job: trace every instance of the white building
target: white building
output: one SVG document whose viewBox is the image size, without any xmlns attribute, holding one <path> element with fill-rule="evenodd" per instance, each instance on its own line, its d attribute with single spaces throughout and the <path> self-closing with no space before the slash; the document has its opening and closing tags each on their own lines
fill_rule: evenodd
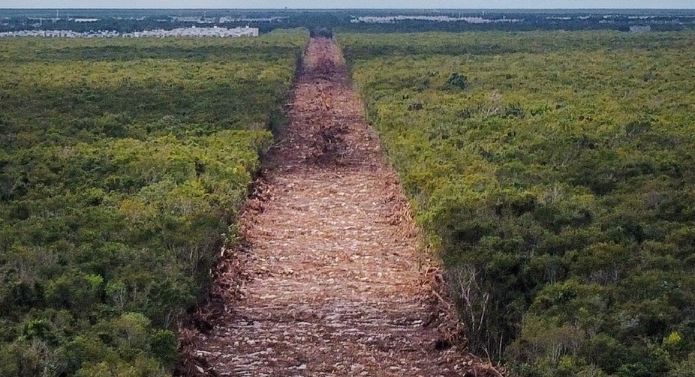
<svg viewBox="0 0 695 377">
<path fill-rule="evenodd" d="M 174 37 L 255 37 L 259 36 L 259 29 L 247 27 L 227 28 L 216 27 L 210 27 L 198 28 L 194 27 L 188 28 L 179 28 L 171 30 L 165 30 L 161 29 L 138 32 L 126 33 L 120 33 L 113 31 L 102 31 L 78 32 L 67 30 L 28 30 L 9 32 L 1 32 L 0 37 L 45 37 L 49 38 L 53 37 L 68 38 L 112 38 L 117 37 L 134 38 L 153 37 L 157 38 Z"/>
</svg>

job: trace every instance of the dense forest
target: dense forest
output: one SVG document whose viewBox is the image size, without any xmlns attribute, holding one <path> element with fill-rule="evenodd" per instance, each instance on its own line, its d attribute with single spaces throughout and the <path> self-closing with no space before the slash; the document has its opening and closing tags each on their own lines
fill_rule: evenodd
<svg viewBox="0 0 695 377">
<path fill-rule="evenodd" d="M 369 119 L 375 125 L 413 203 L 430 247 L 441 253 L 472 351 L 503 361 L 512 375 L 531 377 L 562 376 L 678 377 L 692 376 L 695 368 L 695 65 L 695 36 L 692 32 L 631 35 L 617 32 L 562 32 L 492 33 L 340 34 L 338 38 L 367 106 Z"/>
<path fill-rule="evenodd" d="M 231 10 L 75 10 L 54 19 L 54 10 L 0 10 L 0 30 L 50 29 L 130 31 L 195 26 L 256 26 L 264 33 L 263 37 L 231 39 L 0 39 L 0 376 L 169 376 L 178 356 L 176 328 L 200 301 L 219 250 L 236 242 L 235 219 L 263 152 L 285 120 L 282 108 L 311 28 L 312 35 L 337 36 L 372 123 L 399 174 L 423 230 L 425 246 L 440 254 L 471 352 L 501 363 L 512 377 L 694 377 L 695 361 L 695 40 L 693 11 L 577 11 Z M 465 17 L 484 17 L 488 20 L 517 19 L 521 22 L 466 22 Z M 402 17 L 396 22 L 362 22 L 371 17 Z M 633 26 L 649 25 L 651 32 L 625 33 Z M 454 21 L 439 22 L 410 16 L 460 18 Z"/>
<path fill-rule="evenodd" d="M 0 376 L 168 376 L 177 356 L 176 325 L 188 309 L 195 306 L 220 247 L 235 240 L 234 219 L 259 161 L 259 154 L 272 138 L 270 130 L 283 122 L 281 107 L 292 82 L 298 59 L 309 34 L 303 31 L 281 31 L 253 39 L 103 40 L 74 40 L 8 39 L 0 41 Z"/>
</svg>

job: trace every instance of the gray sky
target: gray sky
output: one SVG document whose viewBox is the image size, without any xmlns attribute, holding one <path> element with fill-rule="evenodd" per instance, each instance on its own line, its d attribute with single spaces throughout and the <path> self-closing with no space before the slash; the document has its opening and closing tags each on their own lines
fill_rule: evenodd
<svg viewBox="0 0 695 377">
<path fill-rule="evenodd" d="M 517 0 L 323 0 L 209 0 L 96 0 L 0 0 L 0 8 L 284 8 L 434 8 L 687 8 L 691 9 L 695 8 L 695 0 Z"/>
</svg>

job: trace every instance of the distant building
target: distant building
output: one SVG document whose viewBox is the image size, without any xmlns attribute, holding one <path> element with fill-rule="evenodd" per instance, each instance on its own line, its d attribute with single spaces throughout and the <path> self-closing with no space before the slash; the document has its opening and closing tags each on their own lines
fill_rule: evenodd
<svg viewBox="0 0 695 377">
<path fill-rule="evenodd" d="M 506 17 L 494 19 L 490 19 L 481 17 L 461 17 L 439 16 L 397 15 L 393 16 L 362 16 L 350 19 L 350 23 L 373 23 L 380 24 L 395 23 L 405 21 L 418 21 L 441 22 L 464 22 L 474 24 L 501 23 L 512 23 L 521 22 L 521 19 L 507 19 Z"/>
<path fill-rule="evenodd" d="M 132 38 L 155 37 L 159 38 L 172 37 L 255 37 L 259 36 L 259 29 L 250 27 L 224 28 L 223 27 L 202 27 L 180 28 L 169 30 L 159 29 L 128 33 L 121 33 L 114 31 L 100 31 L 78 32 L 67 30 L 28 30 L 8 32 L 0 32 L 0 38 L 5 37 L 51 37 L 74 38 L 112 38 L 117 37 Z"/>
</svg>

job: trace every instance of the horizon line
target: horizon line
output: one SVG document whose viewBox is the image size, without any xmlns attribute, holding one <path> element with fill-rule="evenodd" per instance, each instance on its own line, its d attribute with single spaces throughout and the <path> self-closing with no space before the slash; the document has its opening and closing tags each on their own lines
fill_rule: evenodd
<svg viewBox="0 0 695 377">
<path fill-rule="evenodd" d="M 646 7 L 639 8 L 601 7 L 583 8 L 579 7 L 575 8 L 534 8 L 530 7 L 520 8 L 505 7 L 489 8 L 426 8 L 404 7 L 377 7 L 373 8 L 361 7 L 329 8 L 293 8 L 289 7 L 269 8 L 257 8 L 233 7 L 227 8 L 183 7 L 163 8 L 141 7 L 91 7 L 87 8 L 81 7 L 0 7 L 0 10 L 54 10 L 58 9 L 79 10 L 251 10 L 268 11 L 291 10 L 321 10 L 325 11 L 344 10 L 447 10 L 452 10 L 456 11 L 467 10 L 517 10 L 521 11 L 526 10 L 550 10 L 554 11 L 569 10 L 585 10 L 589 11 L 594 10 L 636 10 L 695 10 L 695 5 L 691 8 Z"/>
</svg>

